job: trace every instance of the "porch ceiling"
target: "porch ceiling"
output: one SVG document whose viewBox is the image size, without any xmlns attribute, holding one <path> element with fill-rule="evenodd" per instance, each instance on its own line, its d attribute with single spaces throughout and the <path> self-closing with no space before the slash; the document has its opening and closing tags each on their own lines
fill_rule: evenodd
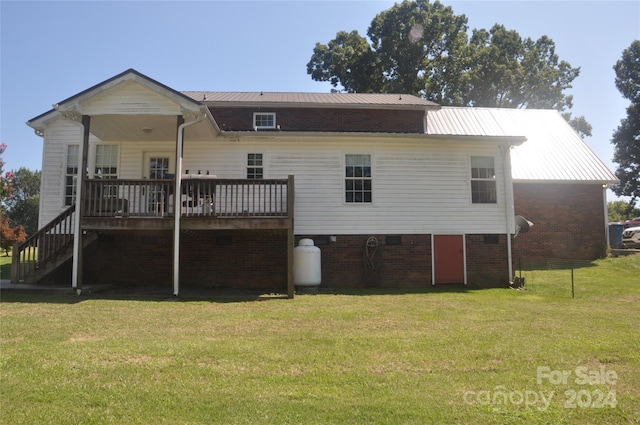
<svg viewBox="0 0 640 425">
<path fill-rule="evenodd" d="M 177 128 L 177 117 L 164 115 L 99 115 L 91 117 L 91 133 L 103 141 L 159 141 L 176 140 Z M 206 120 L 185 128 L 185 140 L 211 140 L 216 136 L 216 132 L 210 121 Z"/>
</svg>

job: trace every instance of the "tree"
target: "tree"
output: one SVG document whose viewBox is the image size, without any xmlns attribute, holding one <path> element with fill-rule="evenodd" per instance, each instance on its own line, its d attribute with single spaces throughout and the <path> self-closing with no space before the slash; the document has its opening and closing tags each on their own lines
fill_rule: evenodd
<svg viewBox="0 0 640 425">
<path fill-rule="evenodd" d="M 370 92 L 382 90 L 382 78 L 376 78 L 377 59 L 365 38 L 359 35 L 358 31 L 346 32 L 342 31 L 337 33 L 336 38 L 324 46 L 317 42 L 314 51 L 315 62 L 307 64 L 307 70 L 315 81 L 329 81 L 335 87 L 340 83 L 351 92 Z"/>
<path fill-rule="evenodd" d="M 9 180 L 12 188 L 12 196 L 2 201 L 3 207 L 6 211 L 6 215 L 10 220 L 11 224 L 16 226 L 21 225 L 28 234 L 32 234 L 36 232 L 38 228 L 38 217 L 41 171 L 32 171 L 24 167 L 22 167 L 12 174 Z"/>
<path fill-rule="evenodd" d="M 12 247 L 14 243 L 20 243 L 26 241 L 26 234 L 22 226 L 12 227 L 11 226 L 8 218 L 4 216 L 0 216 L 0 248 L 5 251 L 5 256 L 8 256 L 9 251 Z"/>
<path fill-rule="evenodd" d="M 490 30 L 474 29 L 469 37 L 466 15 L 455 15 L 451 7 L 427 0 L 404 1 L 374 16 L 367 33 L 370 43 L 356 32 L 341 32 L 327 44 L 316 43 L 311 59 L 307 65 L 307 71 L 315 81 L 328 81 L 336 88 L 349 92 L 398 92 L 419 95 L 442 105 L 523 108 L 553 108 L 561 111 L 571 123 L 571 115 L 566 111 L 572 107 L 572 96 L 563 94 L 579 74 L 579 68 L 573 68 L 568 62 L 560 60 L 555 51 L 555 43 L 545 35 L 536 40 L 529 38 L 523 39 L 517 32 L 496 24 Z M 590 126 L 582 116 L 574 120 L 583 134 L 590 134 Z"/>
<path fill-rule="evenodd" d="M 586 120 L 584 116 L 576 117 L 572 118 L 570 113 L 566 112 L 568 113 L 563 113 L 563 116 L 582 138 L 588 137 L 592 136 L 592 126 Z"/>
<path fill-rule="evenodd" d="M 635 208 L 633 203 L 626 202 L 622 200 L 616 200 L 608 203 L 608 218 L 609 222 L 617 222 L 631 219 L 636 217 L 640 217 L 640 208 Z"/>
<path fill-rule="evenodd" d="M 419 0 L 412 2 L 405 0 L 373 18 L 367 34 L 372 44 L 355 31 L 349 33 L 342 31 L 327 44 L 316 43 L 311 59 L 307 66 L 307 71 L 315 81 L 328 81 L 336 88 L 340 86 L 347 92 L 398 92 L 422 95 L 436 101 L 448 100 L 460 90 L 452 77 L 448 82 L 442 71 L 461 63 L 452 59 L 463 51 L 466 42 L 467 20 L 464 15 L 455 16 L 451 7 L 445 7 L 440 2 L 431 3 L 427 0 Z"/>
<path fill-rule="evenodd" d="M 461 61 L 455 59 L 465 51 L 467 24 L 467 18 L 463 15 L 458 16 L 453 13 L 453 9 L 438 2 L 431 3 L 427 0 L 419 0 L 412 2 L 406 0 L 382 12 L 373 19 L 367 33 L 371 41 L 371 48 L 378 60 L 373 63 L 378 67 L 374 71 L 377 77 L 383 77 L 383 91 L 406 93 L 420 95 L 437 102 L 446 102 L 458 100 L 459 84 L 455 77 L 460 74 L 456 68 L 465 62 L 463 56 Z"/>
<path fill-rule="evenodd" d="M 7 173 L 3 175 L 4 171 L 3 170 L 4 164 L 5 164 L 1 156 L 7 148 L 7 145 L 3 143 L 0 143 L 0 214 L 4 211 L 2 204 L 4 204 L 4 201 L 8 199 L 12 196 L 12 189 L 11 182 L 12 176 L 11 172 L 7 172 Z"/>
<path fill-rule="evenodd" d="M 613 161 L 619 164 L 615 174 L 620 181 L 613 189 L 618 196 L 629 196 L 634 204 L 640 197 L 640 40 L 635 40 L 622 54 L 622 58 L 616 62 L 614 69 L 616 74 L 615 83 L 623 97 L 631 101 L 631 105 L 627 109 L 627 117 L 621 120 L 620 126 L 614 132 L 611 141 L 614 146 L 614 154 Z"/>
</svg>

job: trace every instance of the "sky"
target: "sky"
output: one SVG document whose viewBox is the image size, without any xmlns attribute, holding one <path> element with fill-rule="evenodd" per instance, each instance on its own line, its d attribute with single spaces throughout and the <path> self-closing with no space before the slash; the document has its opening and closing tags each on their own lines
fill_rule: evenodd
<svg viewBox="0 0 640 425">
<path fill-rule="evenodd" d="M 132 68 L 178 91 L 260 91 L 329 92 L 331 84 L 313 81 L 305 71 L 316 42 L 327 44 L 339 32 L 356 30 L 364 36 L 374 16 L 394 5 L 395 1 L 371 0 L 347 1 L 211 1 L 0 1 L 0 142 L 8 145 L 3 155 L 5 171 L 25 167 L 34 171 L 42 168 L 42 141 L 25 122 L 51 109 L 52 105 L 128 69 Z M 607 166 L 614 172 L 612 135 L 625 115 L 628 104 L 615 87 L 613 66 L 633 40 L 640 39 L 640 0 L 616 1 L 455 1 L 443 0 L 457 15 L 466 14 L 469 28 L 490 29 L 496 22 L 534 40 L 546 35 L 555 41 L 558 57 L 581 70 L 567 94 L 573 95 L 572 115 L 585 117 L 593 127 L 592 136 L 584 140 Z M 609 192 L 609 201 L 616 198 Z"/>
</svg>

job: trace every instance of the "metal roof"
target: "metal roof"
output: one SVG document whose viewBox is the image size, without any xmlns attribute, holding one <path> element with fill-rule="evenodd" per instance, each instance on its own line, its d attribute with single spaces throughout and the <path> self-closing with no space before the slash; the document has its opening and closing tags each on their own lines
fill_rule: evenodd
<svg viewBox="0 0 640 425">
<path fill-rule="evenodd" d="M 402 109 L 417 109 L 421 110 L 439 108 L 437 104 L 413 95 L 399 94 L 346 93 L 319 93 L 297 92 L 220 92 L 198 91 L 183 91 L 182 94 L 206 105 L 220 104 L 238 106 L 264 105 L 277 106 L 312 107 L 355 107 L 360 108 L 372 107 Z"/>
<path fill-rule="evenodd" d="M 511 151 L 512 173 L 514 181 L 595 181 L 605 183 L 615 183 L 618 179 L 595 154 L 557 110 L 456 107 L 443 107 L 439 110 L 427 113 L 427 130 L 428 134 L 471 136 L 524 136 L 528 140 L 519 146 L 513 147 Z"/>
</svg>

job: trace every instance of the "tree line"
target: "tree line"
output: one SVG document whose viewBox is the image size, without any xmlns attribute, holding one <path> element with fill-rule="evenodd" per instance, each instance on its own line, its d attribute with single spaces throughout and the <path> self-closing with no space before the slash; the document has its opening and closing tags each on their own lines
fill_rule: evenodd
<svg viewBox="0 0 640 425">
<path fill-rule="evenodd" d="M 32 171 L 26 168 L 22 167 L 16 171 L 3 171 L 4 163 L 2 159 L 2 155 L 7 147 L 7 144 L 0 144 L 0 247 L 7 255 L 13 244 L 23 242 L 28 235 L 35 233 L 38 229 L 38 218 L 40 194 L 40 171 Z"/>
<path fill-rule="evenodd" d="M 591 127 L 584 117 L 571 118 L 569 110 L 573 105 L 573 97 L 564 93 L 579 74 L 580 69 L 559 58 L 555 51 L 555 42 L 545 35 L 536 40 L 522 37 L 515 31 L 497 23 L 490 29 L 474 29 L 469 33 L 468 19 L 464 14 L 456 15 L 451 7 L 436 1 L 432 3 L 427 0 L 405 0 L 380 13 L 373 18 L 365 38 L 356 31 L 339 31 L 334 39 L 325 44 L 316 43 L 306 70 L 313 80 L 330 82 L 336 91 L 398 93 L 413 94 L 446 106 L 465 106 L 558 109 L 582 136 L 591 136 Z"/>
<path fill-rule="evenodd" d="M 474 29 L 469 32 L 468 19 L 464 14 L 456 15 L 451 7 L 427 0 L 405 0 L 374 16 L 365 37 L 356 31 L 339 31 L 334 38 L 325 44 L 317 42 L 307 66 L 307 72 L 314 81 L 329 82 L 337 92 L 356 92 L 401 93 L 417 95 L 445 106 L 460 106 L 557 109 L 582 137 L 591 136 L 592 127 L 584 116 L 572 117 L 573 97 L 566 93 L 581 70 L 558 57 L 554 41 L 545 35 L 535 39 L 521 37 L 517 32 L 497 23 L 490 29 Z M 640 197 L 640 41 L 636 40 L 623 52 L 622 57 L 614 66 L 617 87 L 625 98 L 631 101 L 626 117 L 613 135 L 614 161 L 619 164 L 616 175 L 621 182 L 613 188 L 617 196 L 629 196 L 631 208 Z"/>
</svg>

